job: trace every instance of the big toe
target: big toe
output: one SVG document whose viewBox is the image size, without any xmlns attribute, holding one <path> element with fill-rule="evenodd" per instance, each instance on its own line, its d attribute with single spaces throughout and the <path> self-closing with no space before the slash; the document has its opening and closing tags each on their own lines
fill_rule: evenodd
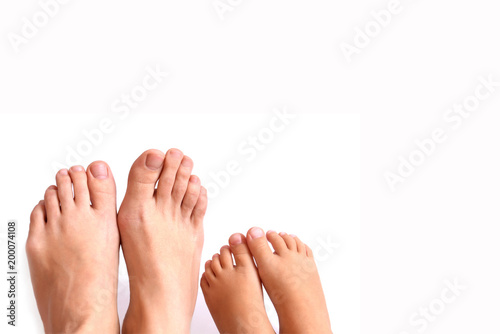
<svg viewBox="0 0 500 334">
<path fill-rule="evenodd" d="M 247 245 L 246 239 L 244 235 L 240 233 L 236 233 L 230 236 L 229 241 L 230 249 L 233 255 L 235 260 L 236 266 L 240 266 L 244 267 L 249 266 L 254 266 L 252 255 Z"/>
<path fill-rule="evenodd" d="M 257 227 L 252 227 L 247 233 L 247 238 L 246 238 L 248 246 L 258 266 L 262 265 L 265 262 L 270 258 L 273 254 L 270 248 L 265 234 L 262 229 Z"/>
<path fill-rule="evenodd" d="M 94 209 L 99 210 L 108 210 L 112 209 L 116 211 L 116 189 L 115 182 L 109 167 L 104 161 L 96 161 L 89 165 L 87 172 L 87 178 L 90 200 Z"/>
<path fill-rule="evenodd" d="M 138 157 L 132 166 L 129 174 L 126 198 L 135 201 L 140 201 L 153 198 L 155 191 L 155 187 L 160 175 L 164 162 L 164 153 L 158 150 L 150 150 L 146 151 Z"/>
</svg>

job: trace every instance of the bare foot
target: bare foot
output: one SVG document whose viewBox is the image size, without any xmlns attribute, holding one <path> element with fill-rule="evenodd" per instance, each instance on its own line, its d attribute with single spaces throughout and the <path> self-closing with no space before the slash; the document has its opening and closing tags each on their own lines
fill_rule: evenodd
<svg viewBox="0 0 500 334">
<path fill-rule="evenodd" d="M 193 161 L 179 150 L 171 149 L 165 154 L 156 150 L 146 151 L 136 160 L 130 171 L 127 191 L 118 215 L 118 223 L 123 251 L 127 266 L 130 280 L 130 304 L 123 325 L 123 333 L 189 333 L 191 321 L 197 295 L 200 260 L 203 241 L 203 219 L 207 205 L 206 190 L 201 186 L 199 178 L 191 175 Z"/>
<path fill-rule="evenodd" d="M 302 242 L 295 236 L 288 235 L 284 233 L 278 234 L 272 230 L 267 233 L 267 240 L 262 228 L 251 228 L 247 234 L 247 242 L 252 254 L 256 261 L 260 278 L 276 309 L 279 318 L 280 328 L 280 333 L 297 333 L 304 334 L 309 333 L 320 334 L 332 333 L 325 299 L 320 280 L 311 249 Z M 275 251 L 274 254 L 267 243 L 269 239 Z"/>
<path fill-rule="evenodd" d="M 266 314 L 264 305 L 262 285 L 252 257 L 246 243 L 245 237 L 241 234 L 233 234 L 229 240 L 230 247 L 224 246 L 220 249 L 220 254 L 215 254 L 212 260 L 207 261 L 205 265 L 205 272 L 202 276 L 200 283 L 208 307 L 220 333 L 229 333 L 233 334 L 244 333 L 248 334 L 253 333 L 258 334 L 275 333 Z M 233 265 L 232 252 L 236 265 Z"/>
<path fill-rule="evenodd" d="M 30 230 L 26 247 L 34 293 L 46 333 L 119 333 L 119 324 L 116 301 L 119 251 L 119 235 L 116 219 L 116 193 L 114 179 L 108 166 L 103 162 L 93 162 L 85 172 L 83 167 L 77 166 L 59 171 L 56 176 L 57 187 L 52 186 L 47 189 L 44 200 L 35 207 L 31 215 Z"/>
</svg>

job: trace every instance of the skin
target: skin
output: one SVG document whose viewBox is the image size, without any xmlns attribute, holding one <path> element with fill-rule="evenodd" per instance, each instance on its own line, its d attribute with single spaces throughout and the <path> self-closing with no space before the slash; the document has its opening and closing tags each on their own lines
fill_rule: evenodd
<svg viewBox="0 0 500 334">
<path fill-rule="evenodd" d="M 266 314 L 263 297 L 262 285 L 251 254 L 247 246 L 245 237 L 241 234 L 233 234 L 229 239 L 229 246 L 222 247 L 219 254 L 215 254 L 212 259 L 206 262 L 205 271 L 201 279 L 200 284 L 208 307 L 220 333 L 253 333 L 258 334 L 275 333 Z M 232 254 L 235 260 L 233 265 Z"/>
<path fill-rule="evenodd" d="M 203 220 L 207 205 L 207 191 L 201 186 L 199 178 L 191 174 L 193 166 L 192 160 L 177 149 L 171 149 L 165 154 L 156 150 L 146 151 L 135 161 L 130 171 L 127 191 L 118 214 L 118 223 L 124 255 L 130 279 L 130 304 L 123 325 L 123 333 L 189 333 L 197 295 L 200 260 L 203 243 Z"/>
<path fill-rule="evenodd" d="M 247 244 L 257 264 L 258 272 L 264 286 L 276 309 L 279 318 L 280 328 L 280 333 L 293 334 L 305 334 L 332 333 L 326 303 L 319 276 L 311 249 L 296 237 L 285 233 L 277 233 L 271 230 L 266 235 L 261 228 L 251 228 L 247 234 Z M 273 245 L 274 253 L 269 246 L 269 242 Z"/>
<path fill-rule="evenodd" d="M 116 196 L 115 183 L 109 167 L 103 162 L 95 162 L 86 170 L 80 166 L 74 166 L 69 171 L 65 169 L 58 172 L 56 176 L 57 186 L 50 186 L 45 193 L 45 198 L 34 209 L 31 215 L 29 234 L 26 245 L 26 249 L 34 292 L 39 310 L 46 333 L 94 333 L 98 332 L 119 333 L 119 324 L 116 300 L 119 242 L 119 235 L 116 218 Z"/>
</svg>

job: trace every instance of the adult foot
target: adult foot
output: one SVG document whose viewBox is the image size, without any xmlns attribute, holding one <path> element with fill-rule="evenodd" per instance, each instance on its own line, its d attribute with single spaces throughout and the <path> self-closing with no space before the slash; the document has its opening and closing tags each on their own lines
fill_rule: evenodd
<svg viewBox="0 0 500 334">
<path fill-rule="evenodd" d="M 109 167 L 103 162 L 93 162 L 86 171 L 81 165 L 61 170 L 56 175 L 57 186 L 50 186 L 45 193 L 45 198 L 33 210 L 30 220 L 30 230 L 26 245 L 26 249 L 34 292 L 39 310 L 46 333 L 119 333 L 119 324 L 116 301 L 119 253 L 119 235 L 116 219 L 116 196 L 115 183 Z"/>
<path fill-rule="evenodd" d="M 193 166 L 192 160 L 177 149 L 171 149 L 165 154 L 156 150 L 146 151 L 136 160 L 130 171 L 127 191 L 118 215 L 118 223 L 123 251 L 128 270 L 130 282 L 130 304 L 123 325 L 123 333 L 189 333 L 191 321 L 197 295 L 200 260 L 203 241 L 203 219 L 207 205 L 207 194 L 197 177 L 191 174 Z"/>
<path fill-rule="evenodd" d="M 247 234 L 247 243 L 256 262 L 260 278 L 276 309 L 279 318 L 280 328 L 280 333 L 312 333 L 316 334 L 331 333 L 331 328 L 325 299 L 320 280 L 311 249 L 302 242 L 295 236 L 284 233 L 279 234 L 273 231 L 269 231 L 266 236 L 263 230 L 259 228 L 251 228 Z M 268 240 L 272 243 L 274 252 L 269 248 Z"/>
<path fill-rule="evenodd" d="M 200 284 L 208 307 L 220 333 L 229 333 L 233 334 L 244 333 L 254 333 L 258 334 L 275 333 L 266 314 L 264 305 L 262 285 L 252 257 L 246 243 L 245 237 L 241 234 L 233 234 L 229 239 L 230 247 L 224 246 L 220 249 L 220 254 L 215 254 L 212 259 L 205 263 L 205 272 L 202 276 Z M 233 266 L 232 252 L 235 262 Z"/>
</svg>

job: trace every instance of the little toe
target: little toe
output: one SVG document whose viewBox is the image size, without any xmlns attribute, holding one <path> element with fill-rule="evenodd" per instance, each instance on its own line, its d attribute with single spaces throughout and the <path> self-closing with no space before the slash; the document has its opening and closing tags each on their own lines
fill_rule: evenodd
<svg viewBox="0 0 500 334">
<path fill-rule="evenodd" d="M 218 255 L 217 253 L 213 255 L 211 263 L 211 267 L 213 271 L 216 276 L 222 271 L 222 267 L 221 265 L 219 253 Z"/>
<path fill-rule="evenodd" d="M 73 183 L 74 193 L 74 200 L 77 205 L 84 205 L 89 206 L 90 202 L 89 191 L 87 183 L 87 174 L 85 173 L 85 169 L 81 166 L 74 166 L 69 169 L 70 176 Z"/>
<path fill-rule="evenodd" d="M 29 231 L 30 235 L 33 233 L 38 233 L 45 225 L 45 214 L 44 201 L 40 201 L 34 208 L 31 214 L 30 218 L 30 222 Z"/>
<path fill-rule="evenodd" d="M 209 283 L 205 273 L 203 273 L 200 279 L 200 286 L 204 294 L 209 287 L 210 287 L 210 283 Z"/>
<path fill-rule="evenodd" d="M 72 182 L 71 178 L 67 169 L 61 169 L 56 175 L 56 180 L 58 195 L 59 200 L 61 204 L 61 211 L 74 207 L 74 199 L 73 195 Z"/>
<path fill-rule="evenodd" d="M 298 252 L 302 254 L 306 253 L 306 245 L 296 236 L 294 236 L 295 242 L 296 240 L 297 248 Z"/>
<path fill-rule="evenodd" d="M 252 254 L 256 261 L 258 266 L 266 262 L 273 254 L 270 248 L 264 232 L 261 228 L 253 227 L 247 233 L 247 238 L 246 238 L 248 246 Z"/>
<path fill-rule="evenodd" d="M 207 196 L 207 191 L 202 185 L 200 189 L 200 194 L 198 198 L 197 202 L 192 212 L 192 217 L 191 217 L 195 225 L 199 225 L 202 224 L 205 213 L 206 213 L 208 201 Z"/>
<path fill-rule="evenodd" d="M 246 239 L 244 235 L 240 233 L 236 233 L 231 235 L 229 239 L 229 243 L 231 251 L 234 257 L 235 261 L 237 267 L 241 267 L 254 266 L 253 258 L 249 249 L 247 245 Z"/>
<path fill-rule="evenodd" d="M 187 188 L 186 193 L 182 202 L 181 209 L 183 216 L 191 217 L 194 208 L 200 196 L 201 183 L 198 177 L 192 174 L 189 179 L 189 183 Z"/>
<path fill-rule="evenodd" d="M 187 190 L 189 181 L 193 167 L 193 162 L 191 158 L 184 156 L 178 169 L 173 187 L 171 196 L 176 206 L 180 206 L 185 195 Z"/>
<path fill-rule="evenodd" d="M 307 256 L 312 258 L 313 256 L 314 258 L 313 253 L 312 249 L 309 246 L 305 245 L 306 249 L 306 254 Z"/>
<path fill-rule="evenodd" d="M 50 186 L 46 191 L 44 196 L 44 200 L 47 218 L 47 222 L 49 223 L 56 219 L 60 216 L 61 212 L 60 203 L 58 197 L 58 188 L 55 186 Z"/>
<path fill-rule="evenodd" d="M 90 196 L 90 200 L 92 203 L 92 207 L 97 210 L 112 210 L 116 214 L 116 188 L 114 179 L 109 166 L 104 161 L 96 161 L 89 165 L 87 169 L 88 179 L 88 187 Z"/>
<path fill-rule="evenodd" d="M 281 232 L 279 235 L 282 237 L 285 242 L 288 249 L 293 251 L 297 251 L 297 245 L 295 239 L 291 236 L 284 232 Z"/>
<path fill-rule="evenodd" d="M 176 178 L 177 172 L 183 158 L 183 154 L 180 150 L 176 149 L 170 149 L 165 155 L 163 166 L 159 180 L 158 184 L 157 195 L 159 200 L 166 201 L 170 200 L 172 195 L 172 191 Z"/>
<path fill-rule="evenodd" d="M 205 273 L 204 273 L 206 277 L 209 282 L 209 283 L 214 281 L 216 277 L 215 274 L 212 269 L 212 260 L 208 260 L 205 264 Z"/>
<path fill-rule="evenodd" d="M 148 199 L 152 199 L 155 192 L 155 187 L 161 172 L 164 161 L 164 156 L 163 152 L 156 150 L 148 150 L 139 156 L 133 164 L 129 173 L 127 189 L 125 196 L 133 201 L 143 201 Z"/>
<path fill-rule="evenodd" d="M 233 263 L 231 254 L 230 250 L 228 246 L 222 246 L 220 250 L 220 256 L 219 256 L 222 268 L 225 269 L 231 268 L 233 267 Z"/>
<path fill-rule="evenodd" d="M 279 234 L 274 231 L 268 231 L 267 236 L 267 238 L 272 245 L 275 251 L 278 255 L 282 254 L 286 251 L 288 250 L 287 244 L 286 244 L 284 240 Z"/>
</svg>

